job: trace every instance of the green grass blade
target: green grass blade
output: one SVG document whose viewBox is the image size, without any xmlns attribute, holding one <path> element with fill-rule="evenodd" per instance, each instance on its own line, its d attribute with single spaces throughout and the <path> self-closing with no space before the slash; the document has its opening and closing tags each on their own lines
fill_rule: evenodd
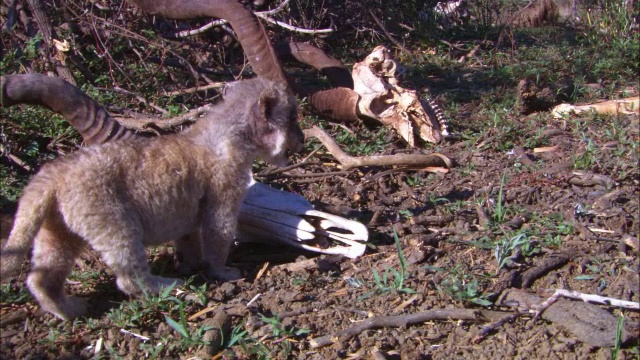
<svg viewBox="0 0 640 360">
<path fill-rule="evenodd" d="M 179 333 L 182 337 L 187 338 L 189 338 L 189 334 L 186 328 L 185 328 L 179 323 L 170 317 L 166 315 L 163 316 L 165 316 L 165 320 L 169 326 L 170 326 Z"/>
</svg>

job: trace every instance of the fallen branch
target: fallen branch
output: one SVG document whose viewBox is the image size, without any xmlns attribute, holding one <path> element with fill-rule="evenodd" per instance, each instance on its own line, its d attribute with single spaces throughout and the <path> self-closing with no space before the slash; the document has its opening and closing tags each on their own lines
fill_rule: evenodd
<svg viewBox="0 0 640 360">
<path fill-rule="evenodd" d="M 49 20 L 44 4 L 43 0 L 28 0 L 27 2 L 39 30 L 46 45 L 43 50 L 45 56 L 49 56 L 49 60 L 55 67 L 57 74 L 63 79 L 74 85 L 75 85 L 75 78 L 66 63 L 66 51 L 64 47 L 56 46 L 58 44 L 55 43 L 57 35 Z"/>
<path fill-rule="evenodd" d="M 258 13 L 255 14 L 266 21 L 282 27 L 291 31 L 308 34 L 324 34 L 329 33 L 334 31 L 330 28 L 324 29 L 307 29 L 294 26 L 272 18 L 268 16 Z"/>
<path fill-rule="evenodd" d="M 33 170 L 27 163 L 15 155 L 11 154 L 9 150 L 2 144 L 0 144 L 0 155 L 7 156 L 11 161 L 25 170 L 29 172 Z"/>
<path fill-rule="evenodd" d="M 446 310 L 430 310 L 412 314 L 392 316 L 387 316 L 373 317 L 360 322 L 353 326 L 335 333 L 315 338 L 309 341 L 312 349 L 318 348 L 333 344 L 337 341 L 344 341 L 367 330 L 388 327 L 402 327 L 434 320 L 458 320 L 475 321 L 498 320 L 504 317 L 508 313 L 502 312 L 481 310 L 469 309 L 450 309 Z"/>
<path fill-rule="evenodd" d="M 517 307 L 518 312 L 526 311 L 536 314 L 543 319 L 563 328 L 573 335 L 579 340 L 595 347 L 608 347 L 616 345 L 616 335 L 618 327 L 618 319 L 608 311 L 588 302 L 579 302 L 561 299 L 551 305 L 549 300 L 519 289 L 512 288 L 505 290 L 495 304 L 503 306 Z M 625 327 L 623 330 L 621 339 L 623 343 L 632 338 L 634 334 Z M 605 298 L 608 304 L 615 299 Z M 543 309 L 543 303 L 547 303 L 547 308 Z M 559 299 L 552 296 L 554 302 Z"/>
<path fill-rule="evenodd" d="M 551 297 L 539 305 L 537 317 L 546 309 L 560 298 L 563 297 L 579 300 L 589 303 L 596 303 L 618 307 L 637 311 L 640 310 L 640 303 L 612 298 L 598 295 L 581 293 L 580 292 L 562 289 L 557 289 Z"/>
<path fill-rule="evenodd" d="M 615 181 L 611 178 L 605 175 L 586 172 L 580 171 L 574 171 L 571 176 L 568 180 L 569 184 L 584 187 L 598 186 L 602 186 L 607 189 L 611 189 L 615 187 Z"/>
<path fill-rule="evenodd" d="M 205 105 L 192 110 L 191 110 L 184 114 L 175 117 L 164 119 L 165 118 L 147 117 L 111 117 L 126 128 L 142 132 L 148 132 L 153 129 L 164 131 L 168 131 L 179 126 L 192 123 L 198 120 L 196 119 L 202 116 L 210 109 L 210 105 Z"/>
<path fill-rule="evenodd" d="M 347 171 L 336 171 L 334 172 L 311 173 L 291 174 L 282 174 L 274 176 L 272 174 L 269 178 L 293 178 L 297 179 L 312 178 L 316 178 L 336 176 L 348 176 L 350 173 Z"/>
<path fill-rule="evenodd" d="M 210 22 L 196 29 L 188 30 L 181 31 L 173 35 L 176 38 L 180 38 L 192 36 L 203 33 L 204 32 L 214 27 L 220 26 L 224 24 L 228 23 L 228 21 L 220 19 L 218 19 Z"/>
<path fill-rule="evenodd" d="M 548 272 L 552 270 L 557 269 L 565 265 L 570 259 L 570 255 L 562 253 L 558 253 L 547 257 L 541 264 L 533 268 L 529 269 L 522 274 L 522 288 L 529 288 L 533 283 L 536 279 L 542 276 Z"/>
<path fill-rule="evenodd" d="M 427 155 L 421 154 L 408 154 L 380 155 L 356 157 L 351 156 L 344 152 L 334 140 L 323 130 L 316 126 L 311 128 L 304 130 L 306 137 L 316 137 L 340 163 L 343 169 L 347 170 L 358 167 L 371 166 L 411 166 L 412 168 L 419 167 L 423 170 L 433 172 L 448 172 L 453 165 L 452 161 L 447 157 L 441 154 L 437 153 Z"/>
</svg>

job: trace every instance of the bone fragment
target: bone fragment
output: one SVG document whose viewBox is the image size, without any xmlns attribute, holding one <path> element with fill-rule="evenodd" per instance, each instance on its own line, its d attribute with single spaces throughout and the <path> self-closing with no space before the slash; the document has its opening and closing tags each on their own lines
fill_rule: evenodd
<svg viewBox="0 0 640 360">
<path fill-rule="evenodd" d="M 250 186 L 240 211 L 238 230 L 238 241 L 260 241 L 277 242 L 315 252 L 326 254 L 338 254 L 351 258 L 356 258 L 364 253 L 368 236 L 368 229 L 361 223 L 314 209 L 312 204 L 302 197 L 296 194 L 275 189 L 261 183 L 255 182 Z"/>
<path fill-rule="evenodd" d="M 594 111 L 601 114 L 609 114 L 613 115 L 622 114 L 640 114 L 640 97 L 634 97 L 618 100 L 614 100 L 580 106 L 565 104 L 558 105 L 552 109 L 552 116 L 556 118 L 562 118 L 563 115 L 573 113 L 577 114 L 589 111 Z"/>
</svg>

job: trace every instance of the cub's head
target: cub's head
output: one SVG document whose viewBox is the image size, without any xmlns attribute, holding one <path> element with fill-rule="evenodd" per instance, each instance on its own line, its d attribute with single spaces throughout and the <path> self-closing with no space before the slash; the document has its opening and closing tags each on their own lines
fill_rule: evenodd
<svg viewBox="0 0 640 360">
<path fill-rule="evenodd" d="M 253 142 L 256 146 L 260 157 L 264 160 L 278 166 L 286 166 L 288 152 L 298 152 L 303 149 L 304 135 L 298 124 L 298 106 L 295 98 L 284 84 L 263 80 L 260 85 L 261 89 L 257 100 L 252 106 L 250 123 L 252 130 Z"/>
</svg>

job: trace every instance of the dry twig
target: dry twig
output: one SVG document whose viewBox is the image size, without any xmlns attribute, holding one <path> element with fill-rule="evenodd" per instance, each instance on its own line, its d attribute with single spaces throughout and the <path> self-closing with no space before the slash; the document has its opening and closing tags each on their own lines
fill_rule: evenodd
<svg viewBox="0 0 640 360">
<path fill-rule="evenodd" d="M 478 321 L 495 320 L 502 319 L 506 313 L 502 312 L 470 309 L 449 309 L 445 310 L 430 310 L 407 315 L 387 316 L 373 317 L 360 322 L 353 326 L 335 333 L 315 338 L 309 341 L 312 349 L 318 348 L 333 344 L 337 341 L 344 341 L 367 330 L 386 327 L 402 327 L 434 320 L 457 320 Z"/>
<path fill-rule="evenodd" d="M 479 334 L 472 339 L 472 343 L 476 344 L 480 342 L 491 332 L 505 324 L 514 320 L 525 313 L 517 312 L 506 316 L 499 320 L 491 323 L 482 327 L 480 334 Z"/>
<path fill-rule="evenodd" d="M 618 307 L 637 311 L 640 310 L 640 303 L 612 298 L 598 295 L 581 293 L 580 292 L 562 289 L 557 289 L 552 296 L 538 306 L 536 320 L 542 312 L 557 301 L 560 297 L 564 297 L 583 301 L 589 303 L 596 303 Z"/>
<path fill-rule="evenodd" d="M 310 34 L 320 34 L 333 32 L 332 28 L 324 29 L 306 29 L 294 26 L 272 18 L 270 16 L 283 10 L 290 0 L 285 0 L 274 9 L 260 12 L 254 12 L 254 15 L 263 19 L 268 22 L 275 24 L 289 30 L 296 32 Z M 181 38 L 196 35 L 214 27 L 224 25 L 228 23 L 228 21 L 223 19 L 219 19 L 210 22 L 196 29 L 181 31 L 174 35 L 175 38 Z"/>
<path fill-rule="evenodd" d="M 18 157 L 9 152 L 4 146 L 3 144 L 0 144 L 0 155 L 6 155 L 11 161 L 25 170 L 29 172 L 33 170 L 27 163 Z"/>
<path fill-rule="evenodd" d="M 178 90 L 166 93 L 165 95 L 168 96 L 174 96 L 193 93 L 214 89 L 220 88 L 226 85 L 226 82 L 216 82 L 206 85 L 193 87 L 191 88 Z"/>
<path fill-rule="evenodd" d="M 412 56 L 412 53 L 403 45 L 394 38 L 391 33 L 390 34 L 384 25 L 373 12 L 372 10 L 369 10 L 369 13 L 372 18 L 376 23 L 382 30 L 389 40 L 395 44 L 400 50 L 411 56 Z"/>
<path fill-rule="evenodd" d="M 127 128 L 143 132 L 153 132 L 153 129 L 157 130 L 166 131 L 170 130 L 178 126 L 188 124 L 195 122 L 198 118 L 203 116 L 210 109 L 210 105 L 206 105 L 192 110 L 182 115 L 166 119 L 151 117 L 112 117 L 118 122 Z"/>
</svg>

